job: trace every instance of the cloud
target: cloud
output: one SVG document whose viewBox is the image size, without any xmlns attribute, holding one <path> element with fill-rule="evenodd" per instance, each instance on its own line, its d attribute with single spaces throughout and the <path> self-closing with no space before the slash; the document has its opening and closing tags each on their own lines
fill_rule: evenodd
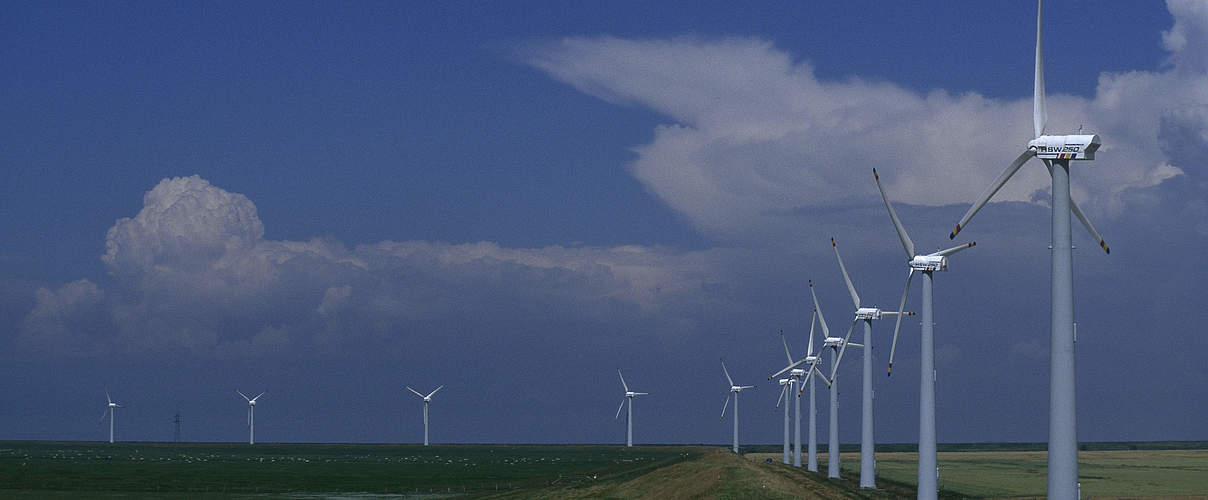
<svg viewBox="0 0 1208 500">
<path fill-rule="evenodd" d="M 656 196 L 712 236 L 730 241 L 777 240 L 817 227 L 809 216 L 818 209 L 876 200 L 869 169 L 878 166 L 891 194 L 901 203 L 933 206 L 970 203 L 1022 150 L 1032 136 L 1031 97 L 1015 100 L 990 99 L 974 93 L 955 94 L 941 90 L 921 94 L 889 83 L 860 80 L 825 81 L 818 78 L 809 62 L 798 61 L 769 42 L 753 38 L 626 39 L 603 37 L 576 37 L 525 46 L 519 51 L 522 61 L 583 92 L 613 102 L 639 104 L 667 116 L 673 122 L 656 127 L 653 141 L 635 148 L 638 157 L 628 168 Z M 1188 106 L 1208 103 L 1208 77 L 1202 45 L 1208 44 L 1208 19 L 1203 2 L 1170 2 L 1176 25 L 1162 37 L 1172 66 L 1161 72 L 1103 73 L 1093 98 L 1061 94 L 1059 89 L 1048 89 L 1048 134 L 1075 133 L 1081 128 L 1101 135 L 1104 145 L 1091 171 L 1075 173 L 1074 197 L 1091 215 L 1114 215 L 1123 211 L 1126 191 L 1155 187 L 1195 166 L 1178 159 L 1178 149 L 1206 144 L 1173 146 L 1159 137 L 1160 126 L 1172 119 L 1205 131 L 1204 115 L 1183 113 Z M 1050 182 L 1037 162 L 1024 169 L 996 195 L 995 201 L 1044 202 Z"/>
<path fill-rule="evenodd" d="M 318 239 L 304 242 L 266 240 L 254 203 L 245 196 L 218 188 L 198 176 L 165 179 L 144 196 L 144 206 L 135 217 L 119 219 L 108 232 L 103 260 L 114 281 L 109 293 L 85 279 L 52 290 L 38 289 L 36 305 L 22 323 L 21 341 L 26 347 L 54 351 L 62 346 L 83 346 L 70 354 L 182 351 L 222 357 L 256 356 L 321 346 L 332 351 L 365 339 L 388 346 L 405 342 L 421 325 L 472 318 L 482 321 L 516 321 L 520 316 L 539 324 L 544 319 L 563 317 L 614 324 L 623 321 L 645 322 L 650 328 L 690 333 L 696 322 L 677 308 L 709 301 L 709 288 L 725 278 L 719 263 L 726 251 L 681 252 L 642 246 L 507 248 L 488 242 L 458 244 L 424 241 L 382 242 L 349 249 L 338 243 Z"/>
</svg>

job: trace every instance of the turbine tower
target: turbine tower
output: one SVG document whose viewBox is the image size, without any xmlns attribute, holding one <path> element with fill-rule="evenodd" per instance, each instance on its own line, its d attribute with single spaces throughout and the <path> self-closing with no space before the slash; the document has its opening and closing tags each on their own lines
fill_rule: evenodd
<svg viewBox="0 0 1208 500">
<path fill-rule="evenodd" d="M 949 235 L 953 239 L 1021 166 L 1033 157 L 1040 158 L 1050 174 L 1052 182 L 1051 227 L 1051 302 L 1049 428 L 1047 490 L 1048 499 L 1076 499 L 1078 495 L 1074 334 L 1072 270 L 1071 212 L 1076 216 L 1103 250 L 1110 254 L 1109 246 L 1070 197 L 1070 160 L 1092 160 L 1102 144 L 1098 135 L 1045 135 L 1046 115 L 1042 49 L 1042 2 L 1038 0 L 1034 84 L 1033 122 L 1035 138 L 1029 141 L 1026 148 L 978 198 Z"/>
<path fill-rule="evenodd" d="M 730 392 L 733 396 L 734 403 L 735 407 L 733 411 L 734 428 L 733 433 L 733 453 L 739 453 L 738 422 L 738 398 L 739 394 L 742 390 L 755 388 L 755 386 L 739 386 L 734 383 L 727 370 L 723 359 L 721 362 L 726 378 L 730 385 Z M 728 395 L 721 411 L 721 419 L 723 419 L 730 400 Z"/>
<path fill-rule="evenodd" d="M 874 167 L 874 178 L 907 257 L 909 270 L 899 308 L 900 313 L 904 310 L 913 274 L 917 271 L 923 275 L 921 319 L 922 323 L 921 333 L 919 417 L 919 431 L 917 487 L 918 499 L 937 499 L 938 489 L 936 473 L 937 469 L 935 412 L 935 380 L 933 326 L 933 271 L 947 271 L 948 257 L 977 243 L 973 242 L 924 255 L 916 255 L 913 242 L 908 235 L 879 180 L 879 175 Z M 895 324 L 887 374 L 891 375 L 897 339 L 903 315 L 899 314 Z"/>
<path fill-rule="evenodd" d="M 123 407 L 123 406 L 117 403 L 112 400 L 106 387 L 105 391 L 107 400 L 107 406 L 100 419 L 103 422 L 107 414 L 110 418 L 109 435 L 109 443 L 114 443 L 114 427 L 115 409 Z"/>
<path fill-rule="evenodd" d="M 832 377 L 828 382 L 830 401 L 828 449 L 828 478 L 840 478 L 840 462 L 838 428 L 839 424 L 838 417 L 838 389 L 836 380 Z M 818 320 L 823 332 L 823 349 L 830 348 L 832 364 L 837 364 L 838 352 L 850 343 L 845 338 L 830 336 L 828 327 L 814 291 L 811 279 L 809 283 L 809 288 Z M 861 344 L 851 343 L 852 346 L 863 348 Z"/>
<path fill-rule="evenodd" d="M 254 444 L 254 410 L 257 399 L 265 394 L 265 391 L 253 398 L 250 398 L 238 390 L 236 392 L 246 400 L 249 406 L 248 411 L 249 440 L 249 444 Z"/>
<path fill-rule="evenodd" d="M 429 446 L 429 417 L 428 408 L 434 394 L 443 388 L 445 385 L 441 385 L 425 396 L 406 385 L 405 388 L 419 397 L 423 399 L 424 440 L 424 446 Z"/>
<path fill-rule="evenodd" d="M 614 420 L 618 419 L 620 414 L 621 409 L 625 406 L 627 400 L 629 403 L 627 418 L 627 438 L 626 447 L 633 447 L 632 432 L 632 410 L 633 398 L 639 396 L 649 395 L 649 393 L 643 392 L 634 392 L 629 390 L 619 367 L 618 372 L 625 394 L 624 398 L 619 406 Z"/>
<path fill-rule="evenodd" d="M 871 322 L 887 316 L 900 316 L 899 311 L 883 311 L 875 307 L 863 307 L 860 298 L 847 272 L 833 237 L 831 243 L 853 303 L 856 307 L 855 316 L 845 337 L 845 342 L 832 369 L 831 379 L 833 380 L 845 352 L 847 343 L 857 323 L 863 321 L 864 332 L 862 413 L 860 488 L 875 488 L 875 466 L 873 424 L 872 367 L 872 353 Z M 904 312 L 900 314 L 914 314 Z"/>
</svg>

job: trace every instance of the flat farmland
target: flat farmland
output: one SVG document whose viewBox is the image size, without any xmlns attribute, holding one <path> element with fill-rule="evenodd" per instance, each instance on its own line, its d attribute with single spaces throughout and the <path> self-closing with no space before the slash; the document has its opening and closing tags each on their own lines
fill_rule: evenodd
<svg viewBox="0 0 1208 500">
<path fill-rule="evenodd" d="M 299 498 L 631 498 L 902 498 L 914 495 L 916 454 L 905 451 L 878 452 L 878 490 L 858 489 L 858 454 L 851 445 L 844 447 L 842 480 L 780 464 L 779 447 L 756 446 L 740 457 L 719 446 L 640 446 L 629 449 L 614 445 L 439 445 L 321 444 L 144 443 L 46 442 L 0 442 L 0 498 Z M 1083 495 L 1101 498 L 1208 498 L 1208 450 L 1201 444 L 1164 449 L 1129 444 L 1121 449 L 1093 449 L 1079 453 Z M 939 453 L 941 498 L 1022 498 L 1044 496 L 1046 453 L 1019 449 L 1020 445 L 949 445 L 966 451 L 943 451 Z M 820 470 L 826 471 L 826 455 L 820 453 Z M 892 450 L 906 445 L 885 445 Z"/>
</svg>

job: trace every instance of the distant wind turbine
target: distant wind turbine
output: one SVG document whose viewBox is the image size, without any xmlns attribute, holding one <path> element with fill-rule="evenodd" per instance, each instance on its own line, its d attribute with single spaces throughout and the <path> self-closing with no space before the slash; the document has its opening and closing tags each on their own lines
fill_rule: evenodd
<svg viewBox="0 0 1208 500">
<path fill-rule="evenodd" d="M 107 406 L 100 419 L 102 422 L 107 414 L 110 418 L 109 435 L 109 443 L 114 443 L 114 427 L 115 409 L 123 407 L 123 406 L 117 403 L 112 400 L 106 387 L 105 391 L 107 400 Z"/>
<path fill-rule="evenodd" d="M 406 385 L 406 389 L 423 399 L 423 410 L 424 432 L 424 446 L 429 446 L 429 414 L 428 409 L 433 396 L 436 393 L 445 386 L 441 385 L 425 396 Z"/>
<path fill-rule="evenodd" d="M 632 410 L 633 398 L 639 396 L 649 395 L 649 393 L 643 392 L 634 392 L 629 389 L 621 373 L 620 367 L 618 372 L 625 394 L 624 398 L 619 406 L 614 420 L 618 419 L 622 408 L 624 408 L 627 400 L 629 403 L 627 418 L 627 447 L 633 447 L 632 433 L 633 427 Z"/>
<path fill-rule="evenodd" d="M 738 415 L 738 398 L 739 394 L 742 390 L 755 388 L 755 386 L 739 386 L 734 383 L 722 359 L 721 364 L 725 375 L 730 385 L 730 392 L 733 396 L 734 403 L 733 416 L 733 453 L 739 453 Z M 723 419 L 730 400 L 728 395 L 721 411 L 721 419 Z"/>
<path fill-rule="evenodd" d="M 837 382 L 833 377 L 828 381 L 830 404 L 828 432 L 828 478 L 840 478 L 840 471 L 839 436 L 838 431 L 839 424 L 838 415 L 838 387 Z M 815 293 L 812 280 L 808 283 L 818 321 L 822 329 L 824 338 L 823 343 L 823 349 L 830 348 L 832 364 L 837 364 L 838 352 L 850 343 L 847 340 L 843 338 L 830 336 L 829 329 Z M 855 347 L 864 347 L 860 344 L 851 343 Z"/>
<path fill-rule="evenodd" d="M 860 298 L 847 272 L 833 237 L 831 243 L 847 287 L 856 309 L 853 320 L 845 337 L 845 343 L 832 369 L 831 379 L 833 380 L 846 349 L 846 341 L 849 340 L 855 325 L 859 322 L 864 322 L 862 414 L 860 488 L 875 488 L 875 446 L 873 430 L 872 358 L 871 322 L 886 316 L 896 316 L 900 314 L 896 311 L 883 311 L 879 308 L 862 306 Z M 903 314 L 914 315 L 910 312 Z"/>
<path fill-rule="evenodd" d="M 814 324 L 816 320 L 816 310 L 811 321 L 811 326 L 806 358 L 794 361 L 782 331 L 781 336 L 789 365 L 768 378 L 772 380 L 785 373 L 790 373 L 790 378 L 799 388 L 795 394 L 795 411 L 794 437 L 795 443 L 792 455 L 793 466 L 801 467 L 800 397 L 806 385 L 810 383 L 814 374 L 817 373 L 821 379 L 825 381 L 826 377 L 818 368 L 821 362 L 821 358 L 813 354 L 813 344 Z M 814 391 L 811 384 L 810 401 L 809 446 L 809 456 L 808 461 L 811 471 L 817 471 L 816 456 L 816 431 Z"/>
<path fill-rule="evenodd" d="M 250 398 L 241 392 L 237 390 L 235 391 L 246 400 L 249 406 L 248 411 L 249 440 L 249 444 L 254 444 L 254 410 L 257 399 L 266 393 L 262 392 L 253 398 Z"/>
</svg>

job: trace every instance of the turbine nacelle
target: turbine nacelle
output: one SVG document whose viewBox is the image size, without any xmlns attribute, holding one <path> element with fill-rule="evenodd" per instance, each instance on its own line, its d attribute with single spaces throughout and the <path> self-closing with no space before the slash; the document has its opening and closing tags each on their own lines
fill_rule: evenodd
<svg viewBox="0 0 1208 500">
<path fill-rule="evenodd" d="M 844 343 L 844 339 L 840 337 L 826 337 L 823 342 L 823 347 L 841 348 Z"/>
<path fill-rule="evenodd" d="M 1038 158 L 1049 160 L 1061 159 L 1082 160 L 1094 160 L 1095 153 L 1101 145 L 1100 137 L 1096 134 L 1090 135 L 1067 135 L 1063 136 L 1051 135 L 1043 135 L 1028 142 L 1028 150 L 1035 152 Z"/>
<path fill-rule="evenodd" d="M 856 310 L 855 315 L 855 320 L 878 320 L 882 317 L 882 312 L 879 308 L 869 307 L 861 307 Z"/>
<path fill-rule="evenodd" d="M 791 370 L 790 375 L 791 377 L 796 378 L 802 378 L 808 372 L 804 369 L 796 368 L 798 369 L 795 369 Z"/>
<path fill-rule="evenodd" d="M 814 355 L 805 357 L 805 363 L 808 364 L 818 366 L 822 365 L 823 360 L 820 356 Z"/>
<path fill-rule="evenodd" d="M 948 263 L 947 257 L 933 254 L 931 255 L 916 255 L 910 260 L 909 265 L 911 269 L 918 271 L 947 271 Z"/>
<path fill-rule="evenodd" d="M 782 386 L 788 385 L 792 380 L 788 378 L 783 378 L 778 380 L 778 384 Z"/>
</svg>

